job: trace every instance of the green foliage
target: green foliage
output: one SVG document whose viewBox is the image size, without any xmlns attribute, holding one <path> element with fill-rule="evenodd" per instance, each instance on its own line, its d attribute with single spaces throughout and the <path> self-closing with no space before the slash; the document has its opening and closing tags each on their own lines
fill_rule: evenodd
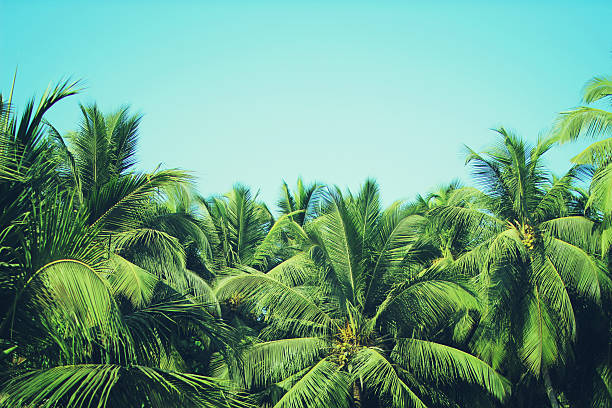
<svg viewBox="0 0 612 408">
<path fill-rule="evenodd" d="M 43 117 L 55 103 L 77 92 L 78 82 L 65 81 L 46 91 L 36 108 L 32 99 L 18 117 L 9 97 L 0 101 L 0 407 L 250 407 L 421 407 L 500 406 L 612 407 L 611 379 L 612 297 L 612 151 L 609 138 L 595 142 L 573 159 L 575 166 L 559 178 L 551 175 L 542 161 L 554 144 L 584 137 L 607 137 L 611 127 L 610 112 L 587 105 L 561 114 L 553 135 L 532 146 L 505 128 L 497 129 L 498 143 L 482 153 L 467 148 L 467 161 L 479 188 L 462 186 L 457 180 L 409 201 L 382 207 L 378 184 L 369 178 L 357 193 L 299 179 L 294 191 L 283 181 L 277 220 L 251 189 L 237 183 L 226 195 L 203 198 L 194 190 L 189 173 L 179 170 L 135 171 L 140 118 L 125 107 L 106 115 L 95 105 L 81 106 L 81 119 L 76 131 L 62 135 Z M 611 79 L 598 76 L 587 84 L 583 96 L 586 104 L 611 100 Z M 576 181 L 591 182 L 588 190 L 578 187 Z"/>
</svg>

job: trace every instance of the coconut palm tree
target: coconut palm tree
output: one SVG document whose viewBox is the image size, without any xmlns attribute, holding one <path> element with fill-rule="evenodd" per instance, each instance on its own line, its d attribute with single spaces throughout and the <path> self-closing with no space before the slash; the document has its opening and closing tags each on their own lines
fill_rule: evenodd
<svg viewBox="0 0 612 408">
<path fill-rule="evenodd" d="M 513 395 L 513 404 L 530 406 L 539 398 L 548 399 L 552 407 L 559 407 L 560 381 L 553 383 L 552 374 L 560 376 L 571 357 L 571 349 L 576 337 L 575 301 L 578 297 L 599 304 L 610 292 L 610 277 L 596 260 L 595 238 L 591 221 L 571 211 L 571 185 L 578 169 L 573 169 L 565 176 L 553 181 L 542 165 L 542 156 L 552 147 L 553 139 L 541 140 L 533 148 L 504 128 L 498 130 L 501 144 L 483 154 L 469 150 L 468 163 L 472 165 L 474 175 L 485 195 L 482 202 L 484 209 L 448 206 L 437 209 L 438 216 L 449 225 L 463 224 L 475 231 L 481 231 L 481 243 L 459 258 L 456 263 L 463 273 L 473 276 L 487 296 L 487 307 L 472 347 L 478 355 L 515 381 L 517 391 Z"/>
<path fill-rule="evenodd" d="M 249 188 L 237 183 L 224 197 L 213 197 L 201 201 L 205 212 L 203 222 L 207 225 L 206 229 L 209 237 L 209 241 L 213 246 L 211 260 L 217 270 L 239 265 L 252 266 L 264 261 L 259 254 L 258 249 L 264 242 L 274 223 L 274 218 L 264 203 L 257 201 L 257 194 L 253 194 Z"/>
<path fill-rule="evenodd" d="M 592 144 L 572 159 L 573 163 L 594 166 L 595 170 L 592 180 L 588 205 L 595 207 L 601 212 L 603 224 L 603 236 L 602 243 L 604 252 L 609 251 L 612 246 L 612 112 L 590 106 L 582 106 L 562 113 L 553 130 L 554 134 L 562 144 L 582 137 L 599 138 L 603 139 Z M 592 78 L 586 85 L 583 94 L 583 101 L 588 104 L 593 104 L 601 101 L 612 102 L 612 78 L 601 76 Z"/>
<path fill-rule="evenodd" d="M 4 397 L 0 406 L 12 407 L 30 404 L 44 406 L 64 405 L 74 407 L 87 406 L 92 403 L 101 406 L 170 406 L 200 406 L 205 403 L 220 407 L 232 402 L 232 397 L 223 395 L 224 386 L 210 378 L 181 372 L 173 341 L 176 336 L 190 331 L 202 333 L 223 348 L 232 340 L 232 330 L 204 309 L 170 288 L 155 276 L 116 255 L 108 259 L 99 228 L 88 226 L 86 211 L 73 212 L 73 202 L 59 193 L 35 206 L 24 230 L 22 246 L 14 253 L 19 265 L 13 268 L 2 268 L 2 282 L 12 282 L 4 290 L 11 293 L 11 305 L 2 321 L 4 341 L 11 345 L 12 362 L 8 367 L 9 376 L 3 388 Z"/>
<path fill-rule="evenodd" d="M 265 273 L 254 270 L 243 271 L 219 283 L 217 291 L 220 301 L 230 303 L 243 314 L 267 323 L 255 345 L 243 355 L 244 385 L 260 396 L 261 403 L 281 407 L 317 407 L 382 406 L 405 407 L 446 406 L 462 398 L 456 386 L 483 388 L 495 398 L 503 399 L 507 394 L 507 382 L 483 361 L 463 351 L 436 341 L 438 333 L 448 325 L 448 319 L 463 310 L 478 307 L 474 295 L 467 284 L 442 267 L 421 268 L 405 261 L 420 218 L 409 217 L 400 202 L 382 211 L 376 183 L 369 179 L 357 195 L 343 195 L 337 188 L 327 191 L 324 214 L 305 223 L 303 228 L 293 220 L 291 230 L 302 249 L 296 256 Z"/>
<path fill-rule="evenodd" d="M 20 123 L 3 115 L 2 156 L 10 159 L 0 180 L 0 188 L 4 193 L 0 208 L 2 215 L 1 235 L 0 290 L 2 294 L 2 314 L 0 318 L 0 342 L 3 346 L 1 407 L 28 406 L 127 406 L 224 406 L 242 403 L 226 391 L 226 386 L 212 378 L 181 372 L 174 341 L 179 333 L 194 332 L 213 343 L 222 351 L 235 342 L 233 331 L 207 310 L 167 285 L 163 281 L 108 249 L 107 240 L 110 221 L 135 222 L 136 207 L 149 199 L 153 177 L 131 175 L 97 186 L 89 191 L 90 195 L 103 194 L 107 185 L 114 182 L 124 189 L 113 189 L 126 194 L 92 222 L 92 206 L 82 205 L 80 197 L 62 190 L 61 177 L 57 177 L 54 147 L 44 139 L 43 115 L 54 103 L 75 92 L 74 85 L 66 82 L 45 93 L 35 113 L 30 101 Z M 166 174 L 161 181 L 170 181 L 172 174 Z M 7 105 L 1 104 L 4 114 Z"/>
<path fill-rule="evenodd" d="M 317 182 L 305 186 L 301 178 L 298 178 L 295 192 L 291 191 L 286 182 L 283 182 L 281 196 L 277 204 L 280 209 L 282 214 L 296 213 L 291 218 L 302 226 L 308 218 L 317 217 L 317 211 L 321 210 L 317 206 L 319 201 L 318 199 L 322 190 L 323 185 Z"/>
</svg>

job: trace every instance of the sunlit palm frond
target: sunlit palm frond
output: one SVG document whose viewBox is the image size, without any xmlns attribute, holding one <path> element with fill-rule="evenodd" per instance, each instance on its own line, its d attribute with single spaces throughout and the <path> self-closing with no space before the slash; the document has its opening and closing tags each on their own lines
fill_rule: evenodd
<svg viewBox="0 0 612 408">
<path fill-rule="evenodd" d="M 277 265 L 266 273 L 267 275 L 288 286 L 296 286 L 301 285 L 309 281 L 313 281 L 318 273 L 318 267 L 312 259 L 307 248 L 304 251 L 300 252 Z"/>
<path fill-rule="evenodd" d="M 581 107 L 561 113 L 561 116 L 556 125 L 554 132 L 561 142 L 565 142 L 577 139 L 582 133 L 586 137 L 596 137 L 602 134 L 609 134 L 612 130 L 612 112 L 607 111 L 591 107 L 581 106 Z"/>
<path fill-rule="evenodd" d="M 156 408 L 172 406 L 193 407 L 244 407 L 248 406 L 243 399 L 231 393 L 227 384 L 205 376 L 167 371 L 143 366 L 123 366 L 108 364 L 78 364 L 24 372 L 16 376 L 8 383 L 3 391 L 7 397 L 0 402 L 1 407 L 32 406 L 47 408 L 59 406 L 68 406 L 76 408 L 93 407 L 103 408 L 119 406 L 129 408 L 138 408 L 144 405 Z"/>
<path fill-rule="evenodd" d="M 129 333 L 124 325 L 118 308 L 110 292 L 107 281 L 89 266 L 80 261 L 68 259 L 51 262 L 36 271 L 20 289 L 19 295 L 15 300 L 15 308 L 10 318 L 15 320 L 10 329 L 20 339 L 32 341 L 55 344 L 60 350 L 57 360 L 67 363 L 90 361 L 98 352 L 112 361 L 121 362 L 131 359 L 134 351 L 131 347 Z M 40 325 L 43 329 L 36 329 L 36 325 Z"/>
<path fill-rule="evenodd" d="M 257 313 L 265 313 L 278 324 L 285 326 L 288 330 L 300 335 L 306 335 L 313 334 L 309 330 L 318 329 L 315 333 L 319 334 L 328 330 L 332 322 L 330 317 L 310 299 L 294 289 L 266 275 L 254 273 L 252 274 L 243 274 L 225 279 L 218 283 L 216 292 L 220 302 L 226 302 L 233 298 L 237 300 L 239 306 L 243 305 Z"/>
<path fill-rule="evenodd" d="M 175 183 L 179 183 L 188 179 L 187 173 L 179 170 L 162 170 L 147 174 L 137 174 L 127 175 L 112 179 L 98 190 L 94 191 L 87 197 L 85 205 L 89 211 L 89 222 L 93 225 L 101 224 L 105 230 L 130 229 L 139 227 L 143 208 L 156 193 L 158 189 Z"/>
<path fill-rule="evenodd" d="M 136 253 L 138 258 L 147 257 L 151 261 L 159 260 L 160 267 L 151 270 L 151 272 L 156 272 L 161 269 L 183 269 L 185 265 L 185 250 L 177 238 L 163 231 L 149 228 L 138 228 L 111 234 L 109 240 L 112 244 L 112 249 L 119 252 Z"/>
<path fill-rule="evenodd" d="M 599 141 L 595 142 L 589 146 L 577 155 L 572 158 L 572 162 L 577 164 L 606 165 L 612 158 L 612 137 Z"/>
<path fill-rule="evenodd" d="M 151 301 L 156 287 L 159 282 L 159 278 L 153 274 L 137 266 L 118 255 L 112 254 L 109 261 L 111 272 L 108 277 L 110 285 L 115 296 L 120 295 L 125 297 L 137 308 L 145 307 Z"/>
<path fill-rule="evenodd" d="M 250 265 L 265 272 L 281 251 L 291 248 L 295 251 L 302 249 L 304 246 L 309 244 L 308 236 L 298 223 L 294 222 L 292 217 L 304 211 L 299 210 L 282 216 L 274 223 L 261 242 L 257 245 Z"/>
</svg>

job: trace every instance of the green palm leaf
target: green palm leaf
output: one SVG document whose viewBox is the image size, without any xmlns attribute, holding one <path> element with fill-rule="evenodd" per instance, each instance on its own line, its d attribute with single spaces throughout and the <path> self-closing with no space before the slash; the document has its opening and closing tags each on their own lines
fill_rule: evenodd
<svg viewBox="0 0 612 408">
<path fill-rule="evenodd" d="M 174 406 L 199 408 L 203 406 L 212 407 L 244 407 L 249 406 L 239 398 L 229 392 L 229 387 L 217 380 L 204 376 L 174 372 L 142 366 L 130 366 L 81 364 L 79 365 L 60 366 L 44 370 L 34 370 L 23 373 L 10 380 L 4 390 L 6 397 L 0 403 L 0 407 L 34 406 L 45 408 L 67 406 L 76 408 L 93 407 L 114 407 L 139 408 L 144 405 L 152 408 Z"/>
<path fill-rule="evenodd" d="M 393 353 L 393 357 L 416 376 L 440 383 L 462 381 L 480 386 L 498 399 L 503 401 L 510 393 L 510 383 L 483 361 L 461 350 L 437 343 L 429 341 L 411 338 L 412 339 L 399 339 Z"/>
<path fill-rule="evenodd" d="M 350 377 L 347 372 L 340 371 L 338 365 L 327 359 L 322 359 L 315 365 L 288 390 L 274 407 L 275 408 L 329 407 L 332 408 L 349 407 L 349 399 Z"/>
<path fill-rule="evenodd" d="M 362 379 L 364 384 L 370 389 L 383 398 L 388 398 L 393 407 L 402 408 L 407 407 L 422 408 L 426 408 L 426 406 L 413 390 L 402 380 L 391 363 L 377 350 L 373 348 L 363 348 L 357 354 L 354 359 L 354 378 L 357 380 Z"/>
</svg>

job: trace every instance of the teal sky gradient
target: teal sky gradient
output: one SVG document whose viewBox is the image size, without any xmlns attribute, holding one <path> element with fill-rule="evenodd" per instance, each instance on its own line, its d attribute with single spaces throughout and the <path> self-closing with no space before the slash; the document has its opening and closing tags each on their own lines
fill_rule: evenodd
<svg viewBox="0 0 612 408">
<path fill-rule="evenodd" d="M 238 180 L 261 191 L 260 197 L 274 208 L 283 178 L 293 187 L 299 174 L 308 182 L 317 180 L 355 189 L 370 175 L 379 181 L 385 203 L 423 193 L 458 176 L 468 183 L 463 143 L 479 151 L 496 140 L 491 128 L 502 125 L 533 141 L 548 129 L 559 111 L 578 105 L 582 85 L 594 75 L 612 74 L 612 1 L 467 2 L 353 1 L 231 1 L 154 2 L 18 1 L 0 0 L 2 35 L 0 39 L 0 92 L 8 94 L 14 70 L 18 66 L 15 103 L 19 111 L 27 99 L 63 77 L 84 78 L 86 90 L 56 106 L 48 118 L 63 132 L 75 128 L 79 119 L 78 104 L 96 102 L 107 112 L 127 103 L 143 115 L 138 167 L 149 170 L 159 164 L 192 170 L 202 194 L 224 193 Z M 582 147 L 577 144 L 558 148 L 548 156 L 551 167 L 559 174 L 568 168 L 568 159 Z"/>
</svg>

